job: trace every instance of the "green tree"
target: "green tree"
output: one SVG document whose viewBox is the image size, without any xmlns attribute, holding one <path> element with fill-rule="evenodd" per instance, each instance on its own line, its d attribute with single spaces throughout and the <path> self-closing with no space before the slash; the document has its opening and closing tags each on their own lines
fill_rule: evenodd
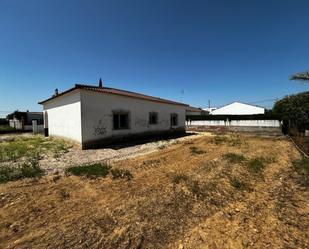
<svg viewBox="0 0 309 249">
<path fill-rule="evenodd" d="M 273 109 L 273 113 L 280 116 L 282 120 L 291 120 L 291 122 L 299 129 L 309 128 L 309 91 L 306 92 L 302 92 L 297 94 L 289 95 L 277 101 L 276 102 Z"/>
</svg>

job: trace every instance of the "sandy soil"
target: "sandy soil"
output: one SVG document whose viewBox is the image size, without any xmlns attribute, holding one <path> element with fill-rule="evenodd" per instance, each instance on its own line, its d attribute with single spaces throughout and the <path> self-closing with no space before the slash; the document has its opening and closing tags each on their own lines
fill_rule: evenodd
<svg viewBox="0 0 309 249">
<path fill-rule="evenodd" d="M 159 248 L 308 248 L 309 210 L 308 184 L 293 168 L 291 162 L 299 158 L 299 154 L 290 142 L 284 138 L 239 137 L 214 143 L 213 137 L 202 136 L 189 141 L 180 141 L 149 154 L 112 163 L 113 167 L 130 170 L 134 177 L 130 182 L 124 179 L 114 180 L 110 177 L 93 179 L 70 176 L 48 176 L 38 180 L 24 180 L 0 185 L 0 248 Z M 222 156 L 228 152 L 242 153 L 248 160 L 257 157 L 268 158 L 264 170 L 259 173 L 253 173 L 247 168 L 245 163 L 230 163 Z M 232 183 L 241 182 L 241 185 Z"/>
</svg>

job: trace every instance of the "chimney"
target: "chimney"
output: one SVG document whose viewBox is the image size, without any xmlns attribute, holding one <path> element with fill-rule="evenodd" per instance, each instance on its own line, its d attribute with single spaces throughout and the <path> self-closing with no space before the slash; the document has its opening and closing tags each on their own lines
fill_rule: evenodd
<svg viewBox="0 0 309 249">
<path fill-rule="evenodd" d="M 57 96 L 58 94 L 58 89 L 56 87 L 54 96 Z"/>
<path fill-rule="evenodd" d="M 103 85 L 101 77 L 99 80 L 99 87 L 101 87 L 102 89 Z"/>
</svg>

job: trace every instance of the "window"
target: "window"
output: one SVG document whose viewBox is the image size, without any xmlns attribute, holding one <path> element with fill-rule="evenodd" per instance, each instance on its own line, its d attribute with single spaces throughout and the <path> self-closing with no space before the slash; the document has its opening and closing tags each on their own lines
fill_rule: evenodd
<svg viewBox="0 0 309 249">
<path fill-rule="evenodd" d="M 150 112 L 149 115 L 149 123 L 150 125 L 157 124 L 158 124 L 158 113 L 154 112 Z"/>
<path fill-rule="evenodd" d="M 178 115 L 176 114 L 171 114 L 171 126 L 177 126 L 178 124 Z"/>
<path fill-rule="evenodd" d="M 129 113 L 113 113 L 113 128 L 116 129 L 129 129 Z"/>
</svg>

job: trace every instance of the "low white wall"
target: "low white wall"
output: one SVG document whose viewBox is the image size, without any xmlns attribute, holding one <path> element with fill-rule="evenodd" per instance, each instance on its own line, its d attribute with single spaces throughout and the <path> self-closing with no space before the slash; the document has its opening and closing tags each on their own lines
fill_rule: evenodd
<svg viewBox="0 0 309 249">
<path fill-rule="evenodd" d="M 276 120 L 234 120 L 230 121 L 218 120 L 201 120 L 197 121 L 188 121 L 187 120 L 186 125 L 199 126 L 230 126 L 249 127 L 279 127 L 281 126 L 280 121 Z"/>
<path fill-rule="evenodd" d="M 24 130 L 27 131 L 32 131 L 33 128 L 32 125 L 24 125 Z"/>
</svg>

